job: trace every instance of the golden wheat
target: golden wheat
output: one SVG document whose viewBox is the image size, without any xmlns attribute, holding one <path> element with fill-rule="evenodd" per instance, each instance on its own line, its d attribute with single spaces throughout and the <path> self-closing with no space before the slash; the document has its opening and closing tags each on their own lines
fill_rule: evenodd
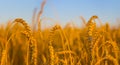
<svg viewBox="0 0 120 65">
<path fill-rule="evenodd" d="M 82 20 L 86 26 L 84 28 L 80 28 L 75 26 L 72 24 L 74 26 L 70 26 L 70 24 L 66 25 L 65 29 L 64 27 L 63 29 L 60 25 L 56 25 L 50 29 L 51 28 L 47 28 L 43 30 L 40 29 L 41 23 L 38 27 L 40 28 L 39 30 L 35 30 L 38 29 L 33 26 L 35 25 L 33 25 L 30 27 L 26 21 L 20 18 L 15 19 L 12 24 L 9 22 L 5 28 L 4 25 L 1 25 L 0 28 L 0 65 L 43 65 L 120 65 L 120 39 L 119 41 L 120 35 L 120 27 L 116 28 L 111 28 L 109 23 L 105 24 L 106 25 L 102 24 L 99 28 L 97 25 L 95 21 L 93 21 L 99 17 L 97 16 L 93 16 L 89 19 L 88 23 L 82 18 L 84 20 Z M 34 22 L 32 23 L 36 24 L 35 21 L 35 17 L 33 19 Z M 37 17 L 39 17 L 42 15 L 40 14 L 38 15 L 41 15 Z M 14 23 L 15 23 L 15 25 L 11 25 Z M 35 12 L 34 15 L 35 16 Z M 31 29 L 32 27 L 32 31 Z"/>
</svg>

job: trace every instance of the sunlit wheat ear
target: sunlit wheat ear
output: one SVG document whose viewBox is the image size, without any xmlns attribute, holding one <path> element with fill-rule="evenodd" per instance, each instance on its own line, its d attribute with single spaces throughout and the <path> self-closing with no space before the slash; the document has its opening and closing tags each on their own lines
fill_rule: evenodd
<svg viewBox="0 0 120 65">
<path fill-rule="evenodd" d="M 92 21 L 97 18 L 99 17 L 95 16 L 92 16 L 88 22 L 87 24 L 88 32 L 87 30 L 88 35 L 88 39 L 91 44 L 93 33 L 96 27 L 96 23 Z"/>
<path fill-rule="evenodd" d="M 90 52 L 89 50 L 90 55 L 89 53 L 90 57 L 91 55 L 90 59 L 92 59 L 91 52 L 92 52 L 93 42 L 93 34 L 95 30 L 96 26 L 96 22 L 93 21 L 99 17 L 95 16 L 92 16 L 89 20 L 87 24 L 87 29 L 88 41 L 89 48 Z"/>
<path fill-rule="evenodd" d="M 31 30 L 27 23 L 22 19 L 20 18 L 18 18 L 13 21 L 16 22 L 17 22 L 22 24 L 25 28 L 27 32 L 31 35 Z"/>
<path fill-rule="evenodd" d="M 88 36 L 91 37 L 92 37 L 94 29 L 95 29 L 96 23 L 95 24 L 94 19 L 95 19 L 99 18 L 96 16 L 92 16 L 88 22 L 87 24 L 88 30 Z"/>
<path fill-rule="evenodd" d="M 18 19 L 20 18 L 14 20 L 14 22 L 17 22 L 23 24 L 23 26 L 24 26 L 26 31 L 22 33 L 28 38 L 29 43 L 28 43 L 27 56 L 27 63 L 25 64 L 30 65 L 37 65 L 37 44 L 35 39 L 34 39 L 29 26 L 28 25 L 23 19 Z"/>
<path fill-rule="evenodd" d="M 55 54 L 54 49 L 52 45 L 53 43 L 53 39 L 54 41 L 53 37 L 55 30 L 59 29 L 57 28 L 61 28 L 60 27 L 56 25 L 56 26 L 52 28 L 49 36 L 49 47 L 50 59 L 50 65 L 54 65 L 55 58 Z"/>
</svg>

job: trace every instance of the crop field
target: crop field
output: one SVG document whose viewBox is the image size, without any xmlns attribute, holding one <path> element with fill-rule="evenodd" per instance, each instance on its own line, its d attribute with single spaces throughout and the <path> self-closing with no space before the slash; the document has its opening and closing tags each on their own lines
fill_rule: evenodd
<svg viewBox="0 0 120 65">
<path fill-rule="evenodd" d="M 99 18 L 99 16 L 95 15 L 91 16 L 87 22 L 84 18 L 84 17 L 81 16 L 80 18 L 84 24 L 84 27 L 71 26 L 73 24 L 68 24 L 64 27 L 60 26 L 62 25 L 57 24 L 49 28 L 41 29 L 41 21 L 42 23 L 41 17 L 45 3 L 44 1 L 41 5 L 41 10 L 39 11 L 37 16 L 33 14 L 33 18 L 32 25 L 29 25 L 28 22 L 21 18 L 17 18 L 11 21 L 7 21 L 9 22 L 5 24 L 7 25 L 0 25 L 0 65 L 120 65 L 120 26 L 116 27 L 112 27 L 109 23 L 102 24 L 102 23 Z M 99 22 L 96 22 L 96 20 L 99 20 Z M 97 24 L 100 24 L 100 26 L 97 26 Z"/>
</svg>

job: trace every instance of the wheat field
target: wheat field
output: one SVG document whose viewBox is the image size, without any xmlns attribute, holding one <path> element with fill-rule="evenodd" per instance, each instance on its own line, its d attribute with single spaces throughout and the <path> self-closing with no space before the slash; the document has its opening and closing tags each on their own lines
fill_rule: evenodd
<svg viewBox="0 0 120 65">
<path fill-rule="evenodd" d="M 62 25 L 57 24 L 52 27 L 41 30 L 41 21 L 42 23 L 41 17 L 45 3 L 45 1 L 43 1 L 43 3 L 41 5 L 41 10 L 39 11 L 37 16 L 35 15 L 36 11 L 34 11 L 33 16 L 32 25 L 29 25 L 24 19 L 18 18 L 8 22 L 6 25 L 0 25 L 0 65 L 120 65 L 120 26 L 116 27 L 118 28 L 111 27 L 110 23 L 102 24 L 101 20 L 100 22 L 96 22 L 96 20 L 100 20 L 99 17 L 99 16 L 94 15 L 87 21 L 82 17 L 80 17 L 80 18 L 84 24 L 84 27 L 78 28 L 80 27 L 74 26 L 69 25 L 71 24 L 67 24 L 64 28 L 60 26 Z M 97 26 L 97 23 L 101 24 L 99 25 L 101 26 Z"/>
<path fill-rule="evenodd" d="M 86 27 L 81 28 L 75 27 L 71 27 L 69 24 L 67 25 L 63 28 L 59 25 L 57 24 L 54 26 L 53 27 L 42 30 L 40 28 L 40 22 L 37 29 L 33 28 L 36 26 L 31 26 L 26 23 L 26 21 L 20 18 L 18 18 L 11 22 L 8 22 L 6 26 L 2 25 L 0 27 L 0 64 L 3 65 L 119 65 L 120 63 L 120 27 L 116 28 L 111 28 L 109 23 L 103 24 L 99 27 L 96 26 L 96 22 L 93 20 L 98 19 L 98 16 L 93 16 L 88 20 L 90 21 L 86 22 L 84 20 L 85 26 Z"/>
</svg>

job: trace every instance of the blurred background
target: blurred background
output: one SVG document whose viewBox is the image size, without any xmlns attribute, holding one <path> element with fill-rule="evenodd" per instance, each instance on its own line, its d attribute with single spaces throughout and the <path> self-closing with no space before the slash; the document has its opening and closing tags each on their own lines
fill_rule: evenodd
<svg viewBox="0 0 120 65">
<path fill-rule="evenodd" d="M 57 23 L 63 26 L 65 26 L 68 22 L 72 23 L 70 22 L 74 23 L 74 25 L 78 26 L 82 26 L 83 24 L 81 18 L 80 20 L 80 16 L 84 17 L 87 22 L 92 15 L 97 15 L 100 19 L 102 22 L 103 23 L 109 22 L 110 24 L 114 26 L 115 25 L 120 22 L 118 21 L 120 17 L 120 0 L 47 0 L 46 5 L 45 3 L 44 12 L 43 10 L 42 16 L 41 18 L 43 19 L 41 25 L 42 23 L 42 27 L 48 27 Z M 39 12 L 41 4 L 43 0 L 0 0 L 0 23 L 4 24 L 8 22 L 10 20 L 14 20 L 16 18 L 22 18 L 27 21 L 27 23 L 31 24 L 32 20 L 33 13 L 35 8 L 36 8 L 36 11 Z"/>
</svg>

